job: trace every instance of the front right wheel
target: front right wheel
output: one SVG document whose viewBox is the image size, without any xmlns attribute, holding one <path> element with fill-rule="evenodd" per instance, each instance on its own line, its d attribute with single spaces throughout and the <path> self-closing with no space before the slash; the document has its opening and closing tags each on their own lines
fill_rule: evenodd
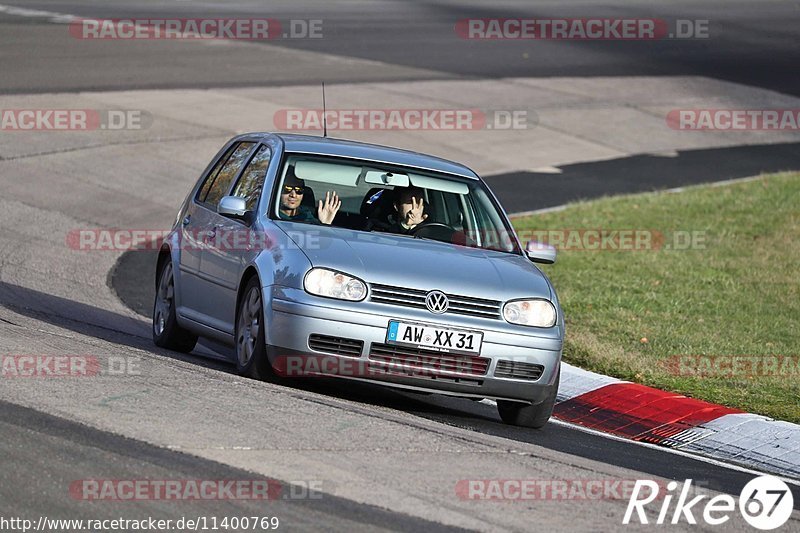
<svg viewBox="0 0 800 533">
<path fill-rule="evenodd" d="M 560 367 L 555 382 L 547 397 L 542 403 L 533 405 L 510 401 L 502 400 L 497 401 L 498 412 L 503 422 L 507 424 L 532 428 L 539 429 L 545 426 L 552 414 L 556 399 L 560 382 Z"/>
<path fill-rule="evenodd" d="M 266 354 L 264 308 L 261 286 L 257 277 L 253 277 L 248 281 L 238 306 L 236 324 L 235 328 L 236 334 L 236 358 L 237 372 L 242 375 L 261 380 L 271 381 L 275 379 L 275 374 Z"/>
</svg>

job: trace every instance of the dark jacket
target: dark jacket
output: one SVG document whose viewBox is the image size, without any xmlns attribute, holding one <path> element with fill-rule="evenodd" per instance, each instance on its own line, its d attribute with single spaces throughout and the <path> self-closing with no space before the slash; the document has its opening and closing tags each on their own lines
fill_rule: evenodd
<svg viewBox="0 0 800 533">
<path fill-rule="evenodd" d="M 426 220 L 424 220 L 420 223 L 410 228 L 405 228 L 400 222 L 400 220 L 393 216 L 390 216 L 387 228 L 380 231 L 384 231 L 404 235 L 410 234 L 416 230 L 420 227 L 426 224 Z"/>
<path fill-rule="evenodd" d="M 308 222 L 315 223 L 319 224 L 319 220 L 313 210 L 307 206 L 302 205 L 297 209 L 297 213 L 293 216 L 289 216 L 280 211 L 279 212 L 279 219 L 284 220 L 302 222 Z"/>
</svg>

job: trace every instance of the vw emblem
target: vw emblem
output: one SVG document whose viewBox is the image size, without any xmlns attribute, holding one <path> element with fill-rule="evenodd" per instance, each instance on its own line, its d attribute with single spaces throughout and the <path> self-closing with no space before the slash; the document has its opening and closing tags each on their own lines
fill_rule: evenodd
<svg viewBox="0 0 800 533">
<path fill-rule="evenodd" d="M 425 302 L 429 311 L 436 314 L 440 314 L 446 312 L 449 306 L 447 295 L 440 291 L 432 291 L 427 294 Z"/>
</svg>

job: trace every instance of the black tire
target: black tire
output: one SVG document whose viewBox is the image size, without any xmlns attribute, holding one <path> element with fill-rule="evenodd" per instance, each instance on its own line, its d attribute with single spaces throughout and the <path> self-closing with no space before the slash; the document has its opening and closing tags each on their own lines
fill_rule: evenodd
<svg viewBox="0 0 800 533">
<path fill-rule="evenodd" d="M 167 260 L 160 268 L 157 274 L 157 283 L 152 316 L 152 328 L 153 340 L 156 345 L 163 348 L 185 353 L 191 352 L 196 345 L 198 337 L 177 324 L 174 293 L 174 283 L 172 262 Z"/>
<path fill-rule="evenodd" d="M 498 411 L 501 419 L 506 424 L 539 429 L 545 426 L 550 418 L 554 407 L 560 382 L 560 366 L 559 368 L 555 383 L 547 397 L 542 403 L 535 405 L 526 404 L 512 401 L 498 400 L 497 403 Z"/>
<path fill-rule="evenodd" d="M 241 375 L 264 381 L 276 381 L 276 375 L 268 359 L 265 340 L 265 324 L 262 292 L 258 277 L 250 278 L 243 292 L 242 297 L 237 307 L 235 330 L 235 345 L 237 372 Z"/>
</svg>

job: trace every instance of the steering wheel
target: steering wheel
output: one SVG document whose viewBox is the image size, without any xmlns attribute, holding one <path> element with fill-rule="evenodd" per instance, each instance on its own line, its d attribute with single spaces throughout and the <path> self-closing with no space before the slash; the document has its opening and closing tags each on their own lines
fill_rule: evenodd
<svg viewBox="0 0 800 533">
<path fill-rule="evenodd" d="M 429 223 L 421 223 L 416 226 L 409 231 L 409 235 L 413 235 L 416 239 L 418 233 L 423 230 L 430 228 L 443 228 L 447 230 L 452 233 L 456 232 L 455 228 L 444 223 L 438 222 L 431 222 Z"/>
</svg>

